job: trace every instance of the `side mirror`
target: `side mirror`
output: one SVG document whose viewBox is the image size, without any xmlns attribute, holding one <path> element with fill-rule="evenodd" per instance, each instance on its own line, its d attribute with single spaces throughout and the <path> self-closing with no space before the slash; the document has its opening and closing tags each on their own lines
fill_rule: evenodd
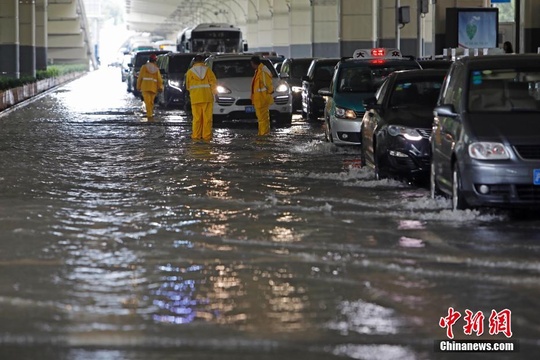
<svg viewBox="0 0 540 360">
<path fill-rule="evenodd" d="M 332 97 L 332 93 L 329 88 L 323 88 L 319 90 L 318 89 L 318 94 L 322 96 Z"/>
<path fill-rule="evenodd" d="M 247 52 L 248 50 L 248 44 L 249 43 L 245 42 L 243 44 L 243 52 Z"/>
<path fill-rule="evenodd" d="M 453 105 L 451 104 L 443 104 L 445 105 L 441 105 L 434 108 L 434 115 L 437 116 L 441 116 L 454 118 L 458 116 Z"/>
</svg>

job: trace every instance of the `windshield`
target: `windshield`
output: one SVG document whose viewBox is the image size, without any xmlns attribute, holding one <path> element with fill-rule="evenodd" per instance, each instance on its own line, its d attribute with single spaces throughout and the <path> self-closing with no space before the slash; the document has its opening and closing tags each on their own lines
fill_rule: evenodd
<svg viewBox="0 0 540 360">
<path fill-rule="evenodd" d="M 251 67 L 250 57 L 245 59 L 237 59 L 214 61 L 212 69 L 217 78 L 248 77 L 253 77 L 255 70 Z M 261 61 L 272 73 L 272 77 L 277 77 L 277 73 L 269 60 L 265 59 Z"/>
<path fill-rule="evenodd" d="M 403 82 L 396 83 L 393 88 L 390 100 L 390 107 L 416 106 L 434 108 L 436 104 L 440 91 L 444 77 L 442 75 L 441 78 L 436 80 L 427 80 L 419 79 L 415 81 L 408 80 Z"/>
<path fill-rule="evenodd" d="M 369 92 L 373 93 L 382 83 L 389 74 L 395 71 L 409 69 L 418 68 L 418 66 L 414 67 L 413 65 L 399 65 L 387 64 L 384 62 L 380 64 L 362 64 L 358 66 L 342 68 L 339 76 L 338 85 L 338 92 L 361 93 Z"/>
<path fill-rule="evenodd" d="M 217 30 L 215 31 L 208 31 L 192 32 L 192 38 L 193 50 L 196 52 L 209 52 L 232 53 L 241 52 L 241 33 L 233 31 L 221 31 Z"/>
<path fill-rule="evenodd" d="M 192 56 L 174 56 L 170 58 L 169 68 L 169 72 L 176 73 L 186 73 L 189 68 L 189 66 L 192 60 Z"/>
<path fill-rule="evenodd" d="M 540 71 L 537 67 L 536 69 L 511 69 L 475 70 L 470 73 L 469 88 L 469 102 L 468 107 L 471 112 L 500 112 L 523 111 L 540 111 Z"/>
</svg>

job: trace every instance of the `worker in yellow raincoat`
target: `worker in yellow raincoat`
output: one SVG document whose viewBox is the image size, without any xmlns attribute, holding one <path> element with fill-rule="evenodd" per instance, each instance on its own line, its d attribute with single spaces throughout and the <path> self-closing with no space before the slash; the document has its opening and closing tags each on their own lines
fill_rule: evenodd
<svg viewBox="0 0 540 360">
<path fill-rule="evenodd" d="M 251 100 L 255 110 L 256 116 L 258 120 L 258 136 L 264 136 L 270 134 L 270 116 L 269 109 L 270 105 L 274 103 L 273 97 L 272 95 L 274 91 L 272 80 L 272 72 L 263 64 L 258 56 L 253 56 L 251 59 L 251 65 L 256 70 L 252 80 L 251 89 Z"/>
<path fill-rule="evenodd" d="M 208 141 L 212 139 L 213 103 L 214 101 L 214 95 L 217 94 L 217 80 L 215 75 L 211 69 L 204 64 L 204 58 L 201 54 L 194 57 L 194 64 L 186 74 L 186 88 L 189 92 L 192 112 L 192 139 L 197 140 L 201 139 Z"/>
<path fill-rule="evenodd" d="M 155 54 L 151 54 L 149 58 L 149 62 L 142 66 L 139 73 L 136 86 L 137 90 L 141 91 L 146 109 L 146 115 L 149 120 L 153 120 L 153 115 L 154 101 L 157 93 L 163 91 L 163 81 L 158 66 L 156 65 L 157 57 Z"/>
</svg>

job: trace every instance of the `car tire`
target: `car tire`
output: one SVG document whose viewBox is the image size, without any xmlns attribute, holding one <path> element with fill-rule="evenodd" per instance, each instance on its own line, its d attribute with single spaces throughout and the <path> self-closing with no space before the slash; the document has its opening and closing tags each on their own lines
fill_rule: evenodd
<svg viewBox="0 0 540 360">
<path fill-rule="evenodd" d="M 462 185 L 462 181 L 460 173 L 458 164 L 454 163 L 452 175 L 452 210 L 463 210 L 469 208 L 463 195 Z"/>
<path fill-rule="evenodd" d="M 431 163 L 430 170 L 430 199 L 434 199 L 438 196 L 442 195 L 442 193 L 437 184 L 435 171 L 435 167 Z"/>
<path fill-rule="evenodd" d="M 284 114 L 279 114 L 278 119 L 277 117 L 276 125 L 279 127 L 287 127 L 292 125 L 292 113 L 286 113 Z"/>
<path fill-rule="evenodd" d="M 325 121 L 325 139 L 327 142 L 334 143 L 333 138 L 329 124 L 329 121 Z"/>
<path fill-rule="evenodd" d="M 382 161 L 383 157 L 377 153 L 377 149 L 375 144 L 374 143 L 373 150 L 374 158 L 375 162 L 374 167 L 375 165 L 375 174 L 376 180 L 381 180 L 387 178 L 388 176 L 387 172 L 385 171 L 384 162 Z"/>
<path fill-rule="evenodd" d="M 223 123 L 224 119 L 225 119 L 226 115 L 213 115 L 213 124 L 219 124 Z"/>
<path fill-rule="evenodd" d="M 308 103 L 306 115 L 306 119 L 310 122 L 314 122 L 318 120 L 318 117 L 314 114 L 312 106 Z"/>
</svg>

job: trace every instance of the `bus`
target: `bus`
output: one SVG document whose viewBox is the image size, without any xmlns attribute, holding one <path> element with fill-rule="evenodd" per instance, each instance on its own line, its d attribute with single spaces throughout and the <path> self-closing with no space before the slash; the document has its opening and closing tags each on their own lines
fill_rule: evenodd
<svg viewBox="0 0 540 360">
<path fill-rule="evenodd" d="M 241 29 L 230 24 L 214 23 L 204 23 L 193 27 L 187 28 L 178 34 L 176 45 L 178 52 L 189 52 L 202 53 L 206 52 L 219 53 L 241 53 L 247 51 L 247 42 L 243 41 Z"/>
</svg>

